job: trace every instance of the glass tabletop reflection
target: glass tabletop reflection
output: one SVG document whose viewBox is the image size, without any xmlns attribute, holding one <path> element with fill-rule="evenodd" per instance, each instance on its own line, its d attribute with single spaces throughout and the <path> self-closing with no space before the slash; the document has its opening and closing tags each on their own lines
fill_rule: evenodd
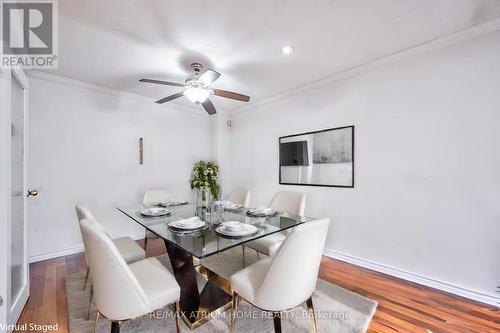
<svg viewBox="0 0 500 333">
<path fill-rule="evenodd" d="M 132 205 L 117 207 L 117 209 L 136 222 L 166 241 L 170 242 L 185 251 L 198 258 L 205 258 L 250 241 L 275 233 L 293 228 L 301 224 L 315 219 L 307 217 L 292 215 L 285 213 L 278 212 L 276 215 L 267 217 L 253 217 L 246 214 L 247 210 L 231 211 L 225 210 L 218 213 L 214 212 L 210 213 L 205 209 L 198 208 L 191 204 L 167 207 L 172 212 L 170 215 L 161 217 L 146 217 L 140 214 L 142 209 L 149 208 L 141 204 L 136 204 Z M 248 236 L 231 238 L 218 234 L 215 230 L 221 223 L 229 221 L 236 221 L 249 224 L 256 226 L 258 230 L 255 234 Z M 207 222 L 207 227 L 201 230 L 189 233 L 176 231 L 169 227 L 169 223 L 188 218 L 198 215 L 202 220 Z"/>
</svg>

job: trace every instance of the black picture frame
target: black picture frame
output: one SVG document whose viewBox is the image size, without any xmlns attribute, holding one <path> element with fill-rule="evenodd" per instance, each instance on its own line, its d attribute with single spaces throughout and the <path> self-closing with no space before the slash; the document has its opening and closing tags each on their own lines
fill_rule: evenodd
<svg viewBox="0 0 500 333">
<path fill-rule="evenodd" d="M 278 160 L 279 178 L 279 184 L 282 185 L 305 186 L 326 187 L 351 188 L 354 188 L 355 184 L 355 126 L 353 125 L 347 126 L 337 127 L 325 129 L 314 131 L 305 132 L 301 133 L 282 136 L 278 138 L 278 152 L 279 156 Z M 287 138 L 324 132 L 345 129 L 350 127 L 352 130 L 352 136 L 351 140 L 352 150 L 352 181 L 350 185 L 338 185 L 320 184 L 316 184 L 294 183 L 282 182 L 281 175 L 281 165 L 280 161 L 282 161 L 281 150 L 280 148 L 281 140 Z"/>
</svg>

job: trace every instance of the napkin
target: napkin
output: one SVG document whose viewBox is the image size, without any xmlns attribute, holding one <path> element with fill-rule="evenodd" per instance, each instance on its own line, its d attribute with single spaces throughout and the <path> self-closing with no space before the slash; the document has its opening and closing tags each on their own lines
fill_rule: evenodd
<svg viewBox="0 0 500 333">
<path fill-rule="evenodd" d="M 198 222 L 200 219 L 200 218 L 195 216 L 187 219 L 180 220 L 173 222 L 176 224 L 174 225 L 183 226 L 187 226 L 198 223 Z"/>
<path fill-rule="evenodd" d="M 228 221 L 221 224 L 228 230 L 231 231 L 239 231 L 248 229 L 248 224 L 243 223 L 236 221 Z"/>
<path fill-rule="evenodd" d="M 159 205 L 164 207 L 173 206 L 179 206 L 181 201 L 176 199 L 172 199 L 164 202 L 160 202 Z"/>
<path fill-rule="evenodd" d="M 251 212 L 249 213 L 258 214 L 267 214 L 272 212 L 273 210 L 271 208 L 267 207 L 259 207 L 254 209 L 248 210 Z"/>
</svg>

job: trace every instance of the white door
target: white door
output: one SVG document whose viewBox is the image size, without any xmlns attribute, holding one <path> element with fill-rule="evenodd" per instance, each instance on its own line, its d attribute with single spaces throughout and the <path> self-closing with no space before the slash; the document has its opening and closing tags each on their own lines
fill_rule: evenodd
<svg viewBox="0 0 500 333">
<path fill-rule="evenodd" d="M 20 68 L 2 68 L 0 88 L 2 96 L 0 110 L 1 141 L 0 148 L 0 180 L 1 184 L 0 193 L 0 293 L 2 300 L 0 307 L 0 331 L 10 332 L 20 315 L 29 295 L 29 269 L 27 257 L 26 202 L 27 198 L 26 179 L 26 171 L 27 141 L 26 128 L 28 100 L 28 79 Z"/>
</svg>

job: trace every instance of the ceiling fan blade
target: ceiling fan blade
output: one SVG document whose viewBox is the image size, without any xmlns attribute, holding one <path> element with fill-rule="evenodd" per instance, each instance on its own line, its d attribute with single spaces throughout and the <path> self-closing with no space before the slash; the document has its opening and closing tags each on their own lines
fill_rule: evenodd
<svg viewBox="0 0 500 333">
<path fill-rule="evenodd" d="M 158 80 L 150 79 L 141 79 L 138 81 L 142 82 L 158 84 L 170 86 L 183 87 L 184 87 L 184 84 L 175 83 L 171 82 Z"/>
<path fill-rule="evenodd" d="M 229 91 L 218 89 L 213 89 L 214 95 L 222 97 L 236 100 L 240 101 L 247 102 L 250 100 L 250 97 L 248 96 Z"/>
<path fill-rule="evenodd" d="M 217 114 L 214 106 L 210 100 L 208 99 L 205 100 L 205 101 L 201 103 L 203 107 L 209 115 Z"/>
<path fill-rule="evenodd" d="M 203 73 L 199 78 L 198 81 L 206 86 L 209 86 L 219 78 L 221 74 L 211 69 L 209 69 Z"/>
<path fill-rule="evenodd" d="M 174 94 L 161 99 L 155 102 L 156 103 L 160 104 L 173 100 L 182 96 L 183 96 L 183 92 L 179 92 L 179 93 Z"/>
</svg>

